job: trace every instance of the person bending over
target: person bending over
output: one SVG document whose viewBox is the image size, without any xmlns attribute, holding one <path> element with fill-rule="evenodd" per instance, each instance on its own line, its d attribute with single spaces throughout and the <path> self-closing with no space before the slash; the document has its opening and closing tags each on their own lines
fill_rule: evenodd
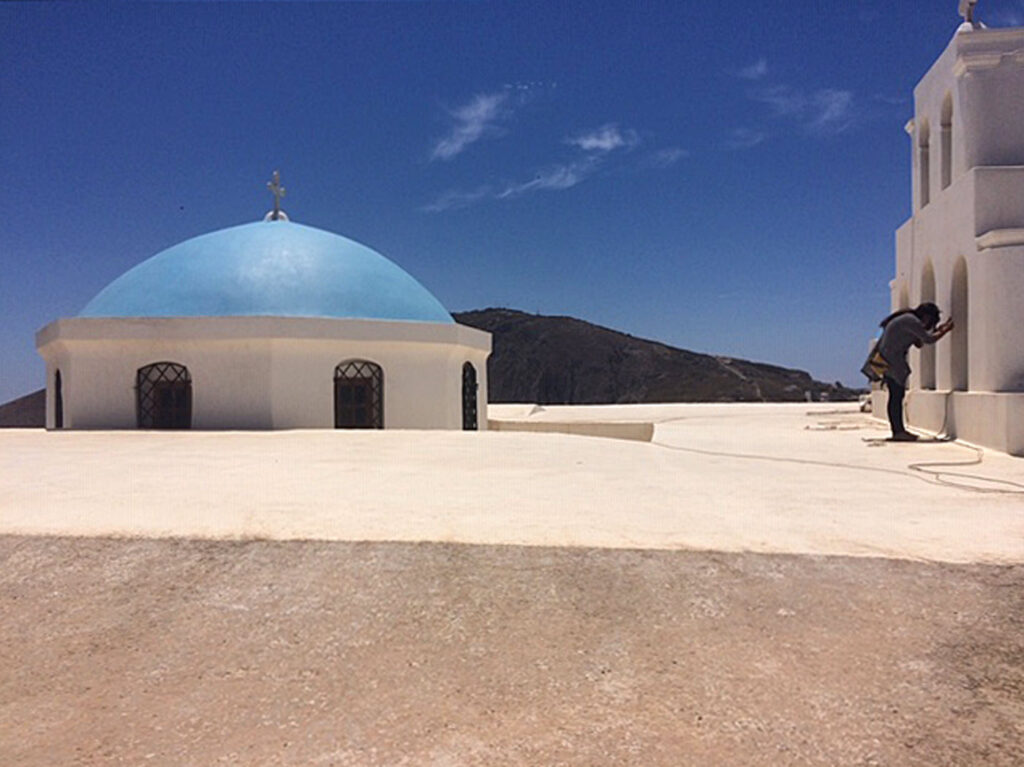
<svg viewBox="0 0 1024 767">
<path fill-rule="evenodd" d="M 915 441 L 918 437 L 905 429 L 903 421 L 903 402 L 910 370 L 906 355 L 911 345 L 919 347 L 925 344 L 933 344 L 953 329 L 954 325 L 952 318 L 939 325 L 940 310 L 934 303 L 926 302 L 913 309 L 905 309 L 892 313 L 881 322 L 883 333 L 878 345 L 878 352 L 889 365 L 883 376 L 883 381 L 889 391 L 887 411 L 894 441 Z"/>
</svg>

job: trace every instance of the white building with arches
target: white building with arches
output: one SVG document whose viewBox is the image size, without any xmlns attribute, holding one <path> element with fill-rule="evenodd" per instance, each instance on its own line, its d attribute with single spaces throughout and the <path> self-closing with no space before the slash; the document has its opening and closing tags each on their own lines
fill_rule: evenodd
<svg viewBox="0 0 1024 767">
<path fill-rule="evenodd" d="M 911 352 L 912 375 L 907 400 L 908 423 L 1018 455 L 1024 454 L 1024 28 L 990 29 L 965 23 L 914 90 L 914 119 L 906 126 L 913 145 L 913 216 L 896 232 L 896 275 L 890 284 L 892 309 L 911 307 L 926 300 L 934 302 L 957 323 L 953 334 L 936 345 Z M 884 394 L 875 396 L 875 411 L 884 417 Z"/>
<path fill-rule="evenodd" d="M 335 428 L 486 429 L 486 362 L 491 350 L 491 334 L 458 324 L 431 293 L 393 262 L 361 244 L 332 233 L 291 222 L 276 208 L 264 221 L 227 228 L 187 240 L 144 261 L 109 284 L 76 317 L 58 319 L 37 332 L 36 345 L 47 367 L 46 427 L 50 429 L 264 429 Z"/>
</svg>

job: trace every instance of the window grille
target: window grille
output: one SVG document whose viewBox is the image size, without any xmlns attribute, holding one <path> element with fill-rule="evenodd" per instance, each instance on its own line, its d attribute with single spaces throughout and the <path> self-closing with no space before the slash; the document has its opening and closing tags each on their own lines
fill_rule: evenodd
<svg viewBox="0 0 1024 767">
<path fill-rule="evenodd" d="M 478 414 L 477 397 L 478 387 L 476 370 L 471 363 L 467 362 L 463 364 L 462 377 L 462 410 L 463 430 L 478 430 Z"/>
<path fill-rule="evenodd" d="M 159 362 L 140 368 L 137 372 L 136 386 L 137 408 L 137 423 L 139 428 L 152 429 L 187 429 L 191 427 L 192 396 L 192 384 L 189 372 L 185 366 L 171 362 Z"/>
<path fill-rule="evenodd" d="M 375 363 L 364 360 L 349 360 L 338 365 L 335 370 L 335 428 L 350 428 L 383 429 L 383 375 L 381 367 Z"/>
</svg>

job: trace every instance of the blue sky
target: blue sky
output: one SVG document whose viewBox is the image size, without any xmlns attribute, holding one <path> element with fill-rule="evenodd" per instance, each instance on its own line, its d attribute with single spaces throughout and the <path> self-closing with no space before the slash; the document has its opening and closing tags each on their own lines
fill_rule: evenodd
<svg viewBox="0 0 1024 767">
<path fill-rule="evenodd" d="M 950 40 L 959 22 L 955 0 L 666 1 L 478 2 L 308 2 L 0 3 L 0 194 L 4 217 L 0 252 L 0 402 L 43 386 L 43 367 L 34 350 L 34 331 L 57 317 L 74 315 L 107 283 L 148 256 L 194 235 L 260 218 L 272 203 L 264 184 L 277 168 L 288 191 L 283 206 L 293 220 L 344 234 L 387 255 L 420 280 L 452 311 L 497 306 L 576 317 L 681 347 L 804 368 L 818 378 L 861 385 L 857 371 L 877 321 L 887 311 L 895 229 L 909 214 L 909 142 L 902 127 L 912 115 L 911 89 Z M 982 0 L 978 16 L 995 27 L 1023 22 L 1024 0 Z"/>
</svg>

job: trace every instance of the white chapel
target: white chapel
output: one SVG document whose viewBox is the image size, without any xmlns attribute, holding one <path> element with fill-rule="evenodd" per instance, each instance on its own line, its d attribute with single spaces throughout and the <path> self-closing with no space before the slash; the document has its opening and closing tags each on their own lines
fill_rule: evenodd
<svg viewBox="0 0 1024 767">
<path fill-rule="evenodd" d="M 906 403 L 909 424 L 1018 455 L 1024 455 L 1024 28 L 985 29 L 968 15 L 951 41 L 914 90 L 914 119 L 906 125 L 913 147 L 912 216 L 896 233 L 896 274 L 890 285 L 893 310 L 932 301 L 955 320 L 955 331 L 943 341 L 911 352 L 912 375 Z M 885 417 L 884 392 L 874 393 L 874 412 Z"/>
<path fill-rule="evenodd" d="M 486 429 L 486 362 L 492 347 L 489 333 L 457 324 L 438 300 L 412 276 L 376 251 L 337 234 L 291 222 L 278 205 L 283 191 L 274 175 L 275 206 L 265 219 L 197 236 L 158 253 L 114 280 L 90 301 L 77 317 L 57 319 L 37 332 L 36 347 L 46 363 L 46 424 L 48 429 L 274 429 L 326 428 Z"/>
</svg>

